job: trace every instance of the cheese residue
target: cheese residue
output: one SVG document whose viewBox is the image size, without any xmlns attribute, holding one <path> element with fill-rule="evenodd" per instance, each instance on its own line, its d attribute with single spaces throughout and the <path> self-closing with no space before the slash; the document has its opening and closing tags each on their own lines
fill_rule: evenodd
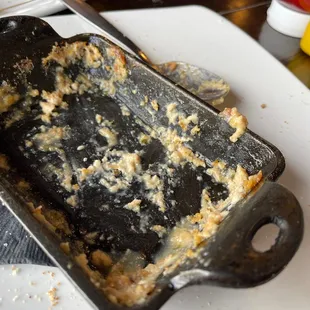
<svg viewBox="0 0 310 310">
<path fill-rule="evenodd" d="M 77 196 L 75 195 L 71 195 L 71 196 L 67 198 L 66 202 L 73 207 L 76 207 L 77 205 Z"/>
<path fill-rule="evenodd" d="M 28 202 L 27 205 L 35 218 L 41 223 L 48 229 L 55 234 L 57 230 L 58 230 L 65 234 L 70 235 L 72 233 L 67 222 L 63 213 L 59 211 L 55 210 L 51 210 L 45 209 L 43 214 L 43 206 L 41 205 L 37 207 L 32 202 Z"/>
<path fill-rule="evenodd" d="M 159 109 L 159 106 L 157 100 L 152 100 L 151 103 L 151 105 L 154 111 L 155 109 L 156 113 Z"/>
<path fill-rule="evenodd" d="M 144 133 L 140 133 L 138 137 L 139 143 L 142 145 L 146 145 L 150 143 L 151 141 L 151 137 L 148 135 Z"/>
<path fill-rule="evenodd" d="M 98 130 L 99 134 L 105 138 L 106 138 L 108 145 L 108 147 L 112 147 L 116 145 L 118 141 L 117 137 L 117 133 L 106 127 L 103 127 Z"/>
<path fill-rule="evenodd" d="M 131 210 L 137 213 L 141 212 L 140 211 L 140 207 L 141 201 L 140 199 L 134 199 L 134 200 L 124 206 L 124 208 L 125 208 L 129 210 Z"/>
<path fill-rule="evenodd" d="M 190 133 L 192 136 L 196 135 L 200 132 L 200 128 L 196 125 L 191 129 Z"/>
<path fill-rule="evenodd" d="M 123 104 L 120 105 L 121 112 L 123 116 L 130 116 L 130 112 L 128 108 Z"/>
<path fill-rule="evenodd" d="M 185 146 L 184 143 L 190 140 L 189 138 L 185 137 L 180 137 L 175 129 L 168 128 L 168 130 L 162 127 L 158 129 L 159 139 L 167 150 L 169 157 L 174 164 L 179 164 L 183 165 L 187 162 L 191 163 L 197 167 L 202 166 L 200 167 L 205 167 L 205 163 L 203 159 L 199 158 L 190 148 Z"/>
<path fill-rule="evenodd" d="M 236 170 L 230 168 L 223 162 L 215 161 L 212 168 L 207 169 L 207 173 L 213 177 L 216 182 L 222 183 L 226 185 L 230 194 L 228 198 L 219 205 L 219 208 L 223 208 L 228 205 L 233 205 L 245 197 L 262 179 L 262 173 L 260 170 L 257 174 L 250 176 L 247 174 L 246 170 L 239 165 L 237 166 Z"/>
<path fill-rule="evenodd" d="M 197 133 L 201 129 L 197 126 L 199 119 L 198 121 L 198 116 L 196 113 L 188 116 L 187 117 L 182 113 L 177 110 L 177 104 L 175 103 L 170 103 L 166 108 L 166 115 L 168 119 L 169 124 L 173 124 L 174 125 L 178 124 L 182 130 L 182 131 L 186 132 L 188 129 L 188 127 L 191 123 L 195 125 L 196 125 L 194 130 L 193 128 L 191 134 L 193 135 Z"/>
<path fill-rule="evenodd" d="M 106 253 L 100 250 L 95 250 L 95 251 L 91 253 L 91 260 L 92 264 L 98 268 L 100 270 L 102 270 L 104 268 L 108 268 L 112 266 L 113 264 L 113 262 L 110 256 Z"/>
<path fill-rule="evenodd" d="M 23 59 L 22 59 L 16 63 L 13 67 L 14 68 L 18 70 L 17 73 L 18 74 L 30 74 L 34 67 L 32 60 L 27 57 Z"/>
<path fill-rule="evenodd" d="M 144 303 L 148 297 L 156 288 L 156 281 L 159 276 L 168 274 L 172 272 L 179 266 L 185 263 L 186 260 L 195 256 L 199 253 L 199 246 L 217 231 L 218 226 L 223 220 L 227 214 L 226 207 L 231 206 L 241 199 L 262 180 L 262 176 L 261 172 L 250 177 L 243 168 L 239 167 L 235 170 L 226 167 L 226 163 L 216 161 L 208 171 L 215 181 L 225 184 L 231 192 L 229 196 L 226 200 L 213 203 L 210 198 L 206 189 L 202 190 L 201 201 L 201 208 L 199 212 L 193 215 L 189 215 L 174 227 L 168 235 L 163 249 L 152 264 L 151 263 L 142 268 L 136 268 L 133 270 L 128 270 L 125 265 L 120 262 L 114 264 L 106 277 L 104 282 L 96 282 L 106 295 L 111 302 L 129 307 Z M 157 233 L 160 237 L 166 234 L 166 229 L 160 225 L 154 225 L 151 229 Z M 151 187 L 156 187 L 159 183 L 158 178 L 152 178 Z M 86 272 L 90 274 L 88 262 L 83 261 L 87 266 Z M 95 275 L 93 281 L 96 281 L 97 274 Z M 91 280 L 93 275 L 89 274 Z"/>
<path fill-rule="evenodd" d="M 163 194 L 164 185 L 163 181 L 156 175 L 152 175 L 147 173 L 144 173 L 141 178 L 144 183 L 146 190 L 150 190 L 147 194 L 148 199 L 153 203 L 159 207 L 159 211 L 164 212 L 166 211 L 166 205 L 164 199 L 164 192 Z"/>
<path fill-rule="evenodd" d="M 144 106 L 148 103 L 149 99 L 148 96 L 145 95 L 143 99 L 142 101 L 141 99 L 140 106 Z"/>
<path fill-rule="evenodd" d="M 20 95 L 16 92 L 16 89 L 7 83 L 8 82 L 3 81 L 1 86 L 0 87 L 0 114 L 1 114 L 8 111 L 10 107 L 16 103 L 20 99 Z"/>
<path fill-rule="evenodd" d="M 102 176 L 99 183 L 107 188 L 111 193 L 115 193 L 119 191 L 128 187 L 130 183 L 137 174 L 142 170 L 141 165 L 141 159 L 138 153 L 130 153 L 122 151 L 112 150 L 108 150 L 102 160 L 95 160 L 93 164 L 87 168 L 79 169 L 80 175 L 80 181 L 84 181 L 89 177 L 94 174 L 98 174 Z"/>
<path fill-rule="evenodd" d="M 113 81 L 124 82 L 127 77 L 128 73 L 125 64 L 126 66 L 126 59 L 124 54 L 119 48 L 115 46 L 112 46 L 108 48 L 107 47 L 106 52 L 108 57 L 114 59 L 113 66 L 112 64 L 113 70 Z"/>
<path fill-rule="evenodd" d="M 230 168 L 223 162 L 216 160 L 208 170 L 204 158 L 187 145 L 200 131 L 198 114 L 187 115 L 178 109 L 176 103 L 171 103 L 166 106 L 166 115 L 170 128 L 143 126 L 143 131 L 133 138 L 143 146 L 149 144 L 152 138 L 157 139 L 165 149 L 165 162 L 157 166 L 152 163 L 145 169 L 142 156 L 149 153 L 144 151 L 151 146 L 134 151 L 127 147 L 120 133 L 116 133 L 114 123 L 98 113 L 92 123 L 96 124 L 94 135 L 98 138 L 97 132 L 107 140 L 107 146 L 96 149 L 96 160 L 92 154 L 87 154 L 92 161 L 91 165 L 81 165 L 76 168 L 67 158 L 63 143 L 70 138 L 70 127 L 61 127 L 51 124 L 63 111 L 70 108 L 64 97 L 71 94 L 97 93 L 111 96 L 115 95 L 118 83 L 123 83 L 127 77 L 126 58 L 119 48 L 111 47 L 101 52 L 95 45 L 85 42 L 76 42 L 55 45 L 47 57 L 42 59 L 42 64 L 47 71 L 52 63 L 55 68 L 55 76 L 54 91 L 40 91 L 41 120 L 47 124 L 40 127 L 38 132 L 24 141 L 27 149 L 56 153 L 61 162 L 57 167 L 52 163 L 47 163 L 43 171 L 57 176 L 59 183 L 66 191 L 64 201 L 73 207 L 79 206 L 79 191 L 89 180 L 89 184 L 102 184 L 101 191 L 106 190 L 111 193 L 119 193 L 121 197 L 131 185 L 141 185 L 142 189 L 139 196 L 131 197 L 122 204 L 123 208 L 136 213 L 140 230 L 144 233 L 152 232 L 153 237 L 166 238 L 161 250 L 151 263 L 145 264 L 145 260 L 134 269 L 128 267 L 122 258 L 114 260 L 115 256 L 94 248 L 96 243 L 112 236 L 106 236 L 100 231 L 81 232 L 82 238 L 72 241 L 70 227 L 63 214 L 59 211 L 46 209 L 42 206 L 35 207 L 34 203 L 27 203 L 34 217 L 56 234 L 60 231 L 69 242 L 62 242 L 60 246 L 64 252 L 74 255 L 74 259 L 98 289 L 102 290 L 111 302 L 124 306 L 132 306 L 144 303 L 156 289 L 157 279 L 172 272 L 189 258 L 198 255 L 202 244 L 214 234 L 230 208 L 247 195 L 262 179 L 262 172 L 250 176 L 240 165 L 235 169 Z M 155 219 L 145 215 L 143 206 L 148 201 L 161 212 L 165 213 L 169 205 L 176 207 L 176 202 L 173 198 L 166 202 L 164 193 L 173 194 L 172 183 L 175 188 L 174 172 L 188 163 L 194 171 L 198 166 L 202 172 L 212 177 L 213 181 L 224 185 L 229 193 L 228 198 L 213 202 L 206 187 L 201 190 L 200 212 L 183 217 L 173 228 L 168 228 L 150 221 Z M 244 133 L 247 125 L 246 119 L 235 108 L 223 110 L 222 115 L 236 132 L 230 138 L 233 143 Z M 20 98 L 15 89 L 3 82 L 0 91 L 0 114 L 9 110 Z M 150 100 L 145 95 L 141 102 L 153 116 L 165 105 L 159 106 L 156 99 Z M 79 65 L 80 73 L 75 77 L 67 74 L 65 69 L 72 65 Z M 99 78 L 92 74 L 91 81 L 88 73 L 98 70 L 106 70 L 108 78 Z M 125 105 L 120 104 L 120 112 L 122 116 L 130 117 L 130 112 Z M 58 303 L 55 287 L 48 292 L 52 302 Z M 0 168 L 8 170 L 7 160 L 0 155 Z M 83 150 L 86 144 L 79 142 L 80 146 L 75 145 L 74 149 Z M 35 90 L 28 95 L 38 96 L 40 92 Z M 24 116 L 16 114 L 16 121 Z M 169 214 L 163 214 L 165 221 Z M 71 184 L 76 182 L 75 177 L 80 184 Z"/>
<path fill-rule="evenodd" d="M 66 191 L 70 192 L 75 189 L 73 188 L 72 181 L 73 173 L 71 167 L 66 158 L 66 155 L 62 147 L 62 140 L 69 139 L 70 135 L 68 126 L 64 127 L 59 127 L 55 126 L 49 127 L 43 125 L 39 128 L 41 132 L 36 134 L 32 137 L 31 141 L 27 140 L 25 141 L 25 145 L 32 148 L 34 144 L 38 150 L 45 152 L 56 152 L 63 163 L 62 162 L 61 168 L 57 168 L 51 164 L 46 164 L 46 169 L 51 173 L 57 175 L 61 185 Z"/>
<path fill-rule="evenodd" d="M 97 123 L 100 124 L 101 123 L 103 118 L 100 114 L 96 114 L 95 118 Z"/>
<path fill-rule="evenodd" d="M 63 100 L 64 95 L 77 94 L 75 93 L 82 94 L 88 90 L 92 87 L 92 84 L 86 75 L 82 73 L 78 75 L 75 81 L 72 81 L 65 73 L 63 67 L 56 67 L 55 84 L 55 90 L 52 92 L 48 92 L 43 89 L 41 96 L 43 100 L 39 102 L 42 109 L 42 113 L 41 118 L 43 122 L 50 123 L 51 121 L 51 117 L 57 117 L 59 113 L 56 110 L 58 107 L 62 109 L 68 109 L 68 103 Z"/>
<path fill-rule="evenodd" d="M 160 238 L 161 238 L 167 233 L 167 229 L 163 226 L 159 225 L 155 225 L 151 227 L 151 230 L 157 233 L 159 237 Z"/>
<path fill-rule="evenodd" d="M 54 287 L 50 289 L 47 293 L 48 296 L 50 300 L 52 306 L 56 306 L 59 302 L 59 297 L 57 295 L 57 289 Z"/>
<path fill-rule="evenodd" d="M 42 63 L 45 67 L 52 61 L 57 63 L 65 68 L 72 64 L 76 64 L 78 61 L 82 61 L 84 66 L 90 68 L 98 68 L 102 63 L 103 65 L 104 60 L 98 48 L 92 44 L 88 44 L 87 42 L 74 42 L 72 43 L 66 43 L 62 46 L 57 45 L 53 46 L 52 50 L 47 57 L 42 59 Z"/>
<path fill-rule="evenodd" d="M 235 133 L 230 137 L 230 141 L 234 143 L 245 133 L 248 123 L 248 122 L 245 116 L 239 113 L 239 111 L 235 107 L 233 108 L 225 108 L 219 115 L 225 119 L 232 128 L 236 129 Z"/>
<path fill-rule="evenodd" d="M 68 139 L 69 135 L 68 131 L 68 127 L 58 127 L 54 126 L 50 128 L 47 127 L 43 125 L 40 127 L 41 133 L 38 133 L 33 136 L 32 140 L 37 146 L 40 151 L 46 151 L 44 152 L 51 151 L 62 152 L 61 148 L 62 146 L 62 140 L 64 139 Z"/>
</svg>

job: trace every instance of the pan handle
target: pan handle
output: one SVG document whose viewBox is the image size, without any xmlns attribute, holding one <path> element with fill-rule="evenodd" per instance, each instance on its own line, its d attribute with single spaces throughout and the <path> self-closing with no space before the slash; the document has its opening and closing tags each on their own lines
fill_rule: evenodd
<svg viewBox="0 0 310 310">
<path fill-rule="evenodd" d="M 243 288 L 256 286 L 265 282 L 275 277 L 289 262 L 293 257 L 302 241 L 304 226 L 302 208 L 292 193 L 282 186 L 276 183 L 266 182 L 256 193 L 252 195 L 245 201 L 236 206 L 225 220 L 209 245 L 200 257 L 203 257 L 203 261 L 198 263 L 195 269 L 181 273 L 173 278 L 171 282 L 175 290 L 191 284 L 208 284 L 226 287 Z M 269 223 L 273 223 L 279 227 L 279 233 L 274 245 L 270 249 L 265 252 L 260 252 L 255 250 L 252 245 L 252 239 L 259 228 Z"/>
</svg>

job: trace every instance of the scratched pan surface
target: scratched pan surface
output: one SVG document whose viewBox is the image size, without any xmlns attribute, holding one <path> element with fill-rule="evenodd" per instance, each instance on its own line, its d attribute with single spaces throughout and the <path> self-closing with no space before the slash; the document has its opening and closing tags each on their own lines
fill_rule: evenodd
<svg viewBox="0 0 310 310">
<path fill-rule="evenodd" d="M 118 84 L 115 97 L 94 94 L 70 95 L 65 98 L 71 107 L 52 121 L 55 126 L 71 126 L 71 138 L 62 143 L 67 161 L 73 170 L 79 167 L 85 167 L 104 155 L 104 150 L 98 151 L 98 147 L 106 146 L 106 140 L 97 133 L 95 115 L 99 114 L 113 121 L 123 148 L 131 152 L 143 149 L 142 166 L 146 168 L 151 166 L 156 170 L 165 163 L 164 150 L 161 144 L 156 140 L 143 147 L 138 143 L 136 137 L 145 128 L 137 123 L 136 119 L 150 127 L 169 125 L 165 116 L 165 106 L 176 101 L 180 110 L 187 114 L 197 113 L 200 121 L 201 135 L 187 144 L 203 156 L 209 164 L 218 158 L 233 167 L 240 163 L 251 174 L 262 170 L 266 181 L 263 186 L 234 208 L 199 257 L 189 261 L 169 276 L 159 279 L 158 290 L 146 303 L 135 308 L 157 309 L 177 290 L 187 285 L 197 283 L 237 287 L 250 287 L 266 282 L 277 274 L 286 266 L 297 250 L 303 236 L 303 221 L 300 206 L 292 194 L 274 182 L 284 170 L 284 159 L 276 148 L 248 130 L 235 145 L 228 140 L 233 131 L 223 119 L 219 118 L 214 109 L 168 81 L 136 59 L 126 54 L 127 69 L 131 72 L 124 84 Z M 39 131 L 42 121 L 36 117 L 40 114 L 39 98 L 33 98 L 25 118 L 6 129 L 2 125 L 0 135 L 0 152 L 7 154 L 17 173 L 2 175 L 0 183 L 0 195 L 2 200 L 30 232 L 55 263 L 61 267 L 95 307 L 102 309 L 117 309 L 122 308 L 109 303 L 106 299 L 59 248 L 59 241 L 35 220 L 25 206 L 25 198 L 14 189 L 16 175 L 25 177 L 32 185 L 35 200 L 42 201 L 50 208 L 64 211 L 67 219 L 73 228 L 73 238 L 81 236 L 81 231 L 98 232 L 103 236 L 110 236 L 96 241 L 93 247 L 121 253 L 128 249 L 145 254 L 148 262 L 152 262 L 161 245 L 158 235 L 148 228 L 156 224 L 169 228 L 186 215 L 196 213 L 200 207 L 200 196 L 203 189 L 208 187 L 212 200 L 225 198 L 225 188 L 220 184 L 216 184 L 199 168 L 194 171 L 187 165 L 177 169 L 176 182 L 170 184 L 168 176 L 164 176 L 166 212 L 162 213 L 145 198 L 145 188 L 135 181 L 121 194 L 112 194 L 96 181 L 83 184 L 78 194 L 79 204 L 75 209 L 64 202 L 69 196 L 57 180 L 46 168 L 49 163 L 61 168 L 58 155 L 52 152 L 31 152 L 25 149 L 25 140 Z M 54 89 L 53 65 L 47 76 L 41 65 L 41 57 L 46 57 L 55 43 L 86 41 L 96 45 L 103 53 L 110 43 L 98 35 L 81 35 L 68 39 L 60 38 L 47 23 L 33 17 L 13 17 L 0 20 L 0 81 L 4 80 L 16 86 L 21 94 L 25 94 L 25 76 L 16 74 L 13 66 L 22 59 L 30 58 L 35 66 L 26 78 L 38 91 Z M 276 244 L 266 253 L 258 253 L 251 247 L 251 240 L 258 228 L 271 221 L 281 228 Z M 142 197 L 144 218 L 148 219 L 146 226 L 142 230 L 140 218 L 133 212 L 122 207 L 136 197 Z M 158 101 L 160 108 L 157 114 L 139 106 L 145 95 Z M 92 68 L 88 73 L 95 78 L 106 77 L 107 72 Z M 120 104 L 126 105 L 131 112 L 129 117 L 122 116 Z M 79 145 L 87 145 L 83 150 L 77 151 Z M 101 205 L 110 205 L 114 208 L 102 208 Z M 197 180 L 198 175 L 202 177 L 202 181 Z M 77 74 L 72 67 L 72 75 Z"/>
</svg>

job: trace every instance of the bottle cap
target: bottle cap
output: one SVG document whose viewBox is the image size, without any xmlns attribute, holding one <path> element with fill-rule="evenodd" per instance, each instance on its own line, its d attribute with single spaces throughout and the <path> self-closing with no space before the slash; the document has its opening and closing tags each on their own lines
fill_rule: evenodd
<svg viewBox="0 0 310 310">
<path fill-rule="evenodd" d="M 307 26 L 310 21 L 310 14 L 294 6 L 290 5 L 283 1 L 277 0 L 273 0 L 267 12 L 267 21 L 270 26 L 279 32 L 292 37 L 300 38 L 302 37 Z"/>
</svg>

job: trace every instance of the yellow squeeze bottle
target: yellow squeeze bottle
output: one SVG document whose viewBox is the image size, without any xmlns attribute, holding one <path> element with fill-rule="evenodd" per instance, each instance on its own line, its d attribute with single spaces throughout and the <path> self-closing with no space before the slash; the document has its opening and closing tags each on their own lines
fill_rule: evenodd
<svg viewBox="0 0 310 310">
<path fill-rule="evenodd" d="M 300 46 L 304 53 L 310 55 L 310 23 L 308 23 L 308 25 L 300 42 Z"/>
</svg>

